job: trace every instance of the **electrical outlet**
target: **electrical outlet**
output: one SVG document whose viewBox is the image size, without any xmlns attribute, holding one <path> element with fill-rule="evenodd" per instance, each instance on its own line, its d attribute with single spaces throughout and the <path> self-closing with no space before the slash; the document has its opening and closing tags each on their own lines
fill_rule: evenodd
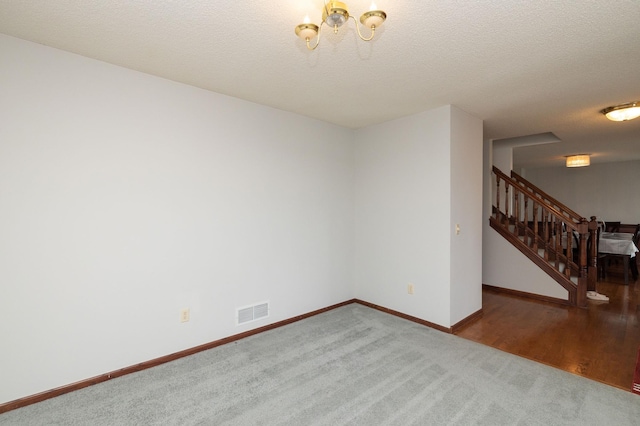
<svg viewBox="0 0 640 426">
<path fill-rule="evenodd" d="M 409 283 L 407 287 L 407 290 L 408 294 L 414 294 L 414 285 L 413 283 Z"/>
<path fill-rule="evenodd" d="M 190 311 L 187 307 L 186 309 L 182 309 L 180 312 L 180 322 L 188 322 L 190 318 Z"/>
</svg>

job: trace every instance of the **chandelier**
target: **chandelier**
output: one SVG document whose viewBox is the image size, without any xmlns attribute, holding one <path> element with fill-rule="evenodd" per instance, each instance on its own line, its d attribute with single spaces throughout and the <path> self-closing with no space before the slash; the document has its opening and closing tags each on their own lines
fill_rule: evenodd
<svg viewBox="0 0 640 426">
<path fill-rule="evenodd" d="M 354 17 L 350 15 L 346 4 L 342 2 L 325 0 L 323 10 L 323 17 L 320 26 L 310 23 L 307 16 L 302 24 L 296 25 L 295 32 L 300 38 L 306 42 L 306 45 L 309 50 L 315 50 L 319 43 L 323 24 L 333 28 L 334 33 L 337 34 L 340 27 L 347 22 L 349 18 L 353 19 L 355 23 L 358 36 L 364 41 L 369 41 L 373 39 L 376 29 L 386 20 L 386 12 L 377 9 L 373 3 L 370 10 L 362 14 L 360 18 L 360 22 L 364 27 L 369 28 L 371 32 L 369 37 L 364 37 L 361 32 L 359 24 Z M 315 44 L 310 43 L 315 38 Z"/>
<path fill-rule="evenodd" d="M 631 120 L 640 116 L 640 101 L 638 101 L 629 103 L 610 107 L 606 108 L 601 111 L 609 120 L 616 121 L 626 121 Z"/>
</svg>

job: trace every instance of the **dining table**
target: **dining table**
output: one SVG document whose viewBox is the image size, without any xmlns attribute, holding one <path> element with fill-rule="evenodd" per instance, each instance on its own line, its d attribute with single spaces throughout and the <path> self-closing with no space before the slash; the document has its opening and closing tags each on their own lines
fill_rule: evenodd
<svg viewBox="0 0 640 426">
<path fill-rule="evenodd" d="M 621 256 L 623 258 L 624 276 L 625 285 L 628 285 L 629 263 L 631 259 L 634 259 L 639 250 L 633 241 L 634 235 L 629 233 L 602 232 L 600 235 L 598 248 L 599 252 L 609 254 Z M 634 275 L 633 279 L 637 279 L 637 268 L 633 268 Z"/>
</svg>

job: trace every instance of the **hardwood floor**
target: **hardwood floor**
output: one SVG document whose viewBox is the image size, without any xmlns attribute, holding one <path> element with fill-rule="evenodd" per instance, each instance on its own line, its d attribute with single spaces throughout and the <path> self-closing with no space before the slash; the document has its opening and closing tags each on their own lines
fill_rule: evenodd
<svg viewBox="0 0 640 426">
<path fill-rule="evenodd" d="M 564 306 L 501 293 L 487 289 L 483 290 L 483 317 L 460 330 L 457 335 L 489 346 L 555 367 L 601 382 L 630 391 L 640 344 L 640 282 L 631 279 L 629 285 L 625 287 L 621 267 L 619 271 L 611 271 L 605 280 L 598 282 L 597 291 L 609 297 L 609 302 L 590 301 L 587 309 Z"/>
</svg>

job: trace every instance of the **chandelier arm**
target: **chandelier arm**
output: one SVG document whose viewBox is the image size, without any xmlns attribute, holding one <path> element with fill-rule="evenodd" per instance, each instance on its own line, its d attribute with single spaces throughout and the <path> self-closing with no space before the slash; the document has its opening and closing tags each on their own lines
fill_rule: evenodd
<svg viewBox="0 0 640 426">
<path fill-rule="evenodd" d="M 371 32 L 372 30 L 370 37 L 367 38 L 363 36 L 360 30 L 360 26 L 355 18 L 356 17 L 350 16 L 351 19 L 353 19 L 355 24 L 358 36 L 364 41 L 370 41 L 374 38 L 375 34 L 375 26 L 374 24 L 371 28 Z"/>
<path fill-rule="evenodd" d="M 314 50 L 318 47 L 321 35 L 322 29 L 322 25 L 324 24 L 324 20 L 319 27 L 316 39 L 316 41 L 315 45 L 311 46 L 310 41 L 309 39 L 306 39 L 306 45 L 308 49 L 313 51 Z"/>
</svg>

